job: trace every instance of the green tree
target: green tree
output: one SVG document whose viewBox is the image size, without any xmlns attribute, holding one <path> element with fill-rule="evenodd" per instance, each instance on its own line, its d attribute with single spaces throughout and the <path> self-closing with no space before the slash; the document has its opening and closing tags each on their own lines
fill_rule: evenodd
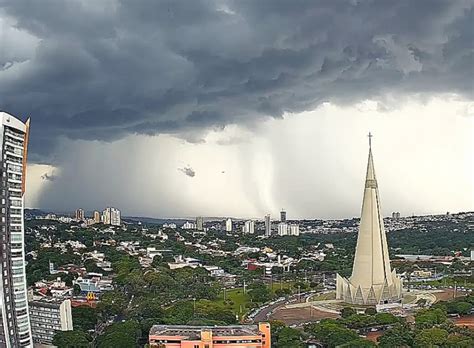
<svg viewBox="0 0 474 348">
<path fill-rule="evenodd" d="M 350 342 L 359 338 L 358 334 L 355 331 L 345 328 L 342 323 L 335 320 L 326 319 L 317 324 L 310 325 L 307 329 L 316 338 L 326 345 L 330 348 L 336 347 L 345 343 Z"/>
<path fill-rule="evenodd" d="M 346 343 L 339 346 L 337 347 L 354 348 L 360 348 L 377 347 L 377 346 L 374 342 L 361 338 L 357 338 L 359 339 L 356 339 Z"/>
<path fill-rule="evenodd" d="M 428 329 L 424 329 L 419 332 L 415 337 L 415 342 L 414 346 L 418 348 L 437 347 L 444 345 L 448 338 L 448 333 L 446 330 L 438 328 L 430 328 Z"/>
<path fill-rule="evenodd" d="M 296 348 L 302 348 L 305 346 L 302 340 L 302 335 L 300 331 L 299 330 L 287 327 L 283 327 L 279 333 L 278 338 L 275 344 L 276 348 L 285 348 L 289 347 Z"/>
<path fill-rule="evenodd" d="M 434 309 L 428 309 L 420 310 L 415 316 L 415 321 L 416 325 L 420 328 L 428 328 L 438 324 L 444 323 L 447 319 L 446 311 L 440 308 L 436 308 Z"/>
<path fill-rule="evenodd" d="M 97 344 L 97 348 L 130 348 L 138 346 L 138 341 L 141 336 L 141 328 L 139 323 L 135 321 L 125 321 L 127 322 L 117 323 L 113 324 L 107 328 L 103 334 L 98 337 Z"/>
<path fill-rule="evenodd" d="M 413 333 L 408 325 L 404 324 L 398 324 L 387 330 L 378 340 L 380 348 L 406 347 L 413 347 L 414 337 Z"/>
<path fill-rule="evenodd" d="M 80 330 L 86 332 L 89 330 L 94 330 L 98 319 L 97 315 L 97 311 L 93 308 L 85 306 L 78 307 L 73 307 L 72 310 L 73 325 L 75 329 Z"/>
<path fill-rule="evenodd" d="M 98 303 L 97 309 L 101 314 L 103 318 L 107 318 L 109 316 L 122 314 L 125 310 L 127 306 L 128 300 L 126 296 L 123 292 L 117 291 L 112 291 L 110 292 L 106 292 L 101 295 L 99 305 Z"/>
<path fill-rule="evenodd" d="M 365 314 L 368 315 L 372 315 L 370 316 L 377 314 L 377 312 L 375 308 L 373 307 L 368 307 L 367 309 L 366 307 Z"/>
<path fill-rule="evenodd" d="M 343 307 L 340 312 L 340 313 L 343 318 L 347 318 L 357 313 L 355 309 L 351 307 Z"/>
<path fill-rule="evenodd" d="M 53 345 L 59 348 L 82 348 L 89 347 L 90 345 L 87 334 L 82 331 L 75 330 L 73 331 L 58 331 L 54 336 L 53 341 Z"/>
<path fill-rule="evenodd" d="M 249 286 L 249 292 L 248 292 L 250 299 L 254 302 L 261 303 L 269 301 L 271 298 L 271 292 L 269 288 L 264 284 L 260 282 L 256 283 L 253 283 L 253 284 Z"/>
</svg>

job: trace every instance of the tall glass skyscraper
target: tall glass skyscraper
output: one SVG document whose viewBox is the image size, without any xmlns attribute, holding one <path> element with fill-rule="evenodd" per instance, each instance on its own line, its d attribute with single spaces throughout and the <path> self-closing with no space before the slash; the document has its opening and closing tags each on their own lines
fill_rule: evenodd
<svg viewBox="0 0 474 348">
<path fill-rule="evenodd" d="M 25 272 L 24 216 L 23 211 L 25 187 L 27 150 L 29 131 L 29 120 L 25 123 L 5 112 L 0 112 L 1 169 L 0 200 L 0 263 L 1 267 L 0 286 L 0 347 L 14 348 L 19 347 L 33 347 L 28 309 L 26 277 Z"/>
</svg>

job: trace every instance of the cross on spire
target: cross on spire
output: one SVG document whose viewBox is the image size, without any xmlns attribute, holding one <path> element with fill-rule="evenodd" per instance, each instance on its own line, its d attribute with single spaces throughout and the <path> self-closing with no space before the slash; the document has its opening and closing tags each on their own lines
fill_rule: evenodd
<svg viewBox="0 0 474 348">
<path fill-rule="evenodd" d="M 371 140 L 373 136 L 370 131 L 368 135 L 369 141 L 369 149 L 371 149 Z"/>
</svg>

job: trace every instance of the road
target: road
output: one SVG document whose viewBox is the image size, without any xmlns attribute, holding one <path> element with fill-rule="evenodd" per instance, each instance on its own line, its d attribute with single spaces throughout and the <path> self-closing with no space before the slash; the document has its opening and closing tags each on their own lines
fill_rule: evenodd
<svg viewBox="0 0 474 348">
<path fill-rule="evenodd" d="M 286 305 L 290 303 L 295 303 L 298 299 L 299 295 L 293 295 L 286 299 L 279 300 L 270 305 L 263 306 L 253 319 L 251 322 L 256 323 L 268 320 L 270 315 L 275 311 L 278 307 Z M 305 302 L 307 297 L 313 295 L 313 293 L 301 293 L 301 298 L 300 302 Z"/>
</svg>

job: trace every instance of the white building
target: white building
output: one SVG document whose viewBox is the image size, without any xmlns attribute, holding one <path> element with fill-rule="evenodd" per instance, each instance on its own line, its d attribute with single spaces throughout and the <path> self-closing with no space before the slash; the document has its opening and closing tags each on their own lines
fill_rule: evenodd
<svg viewBox="0 0 474 348">
<path fill-rule="evenodd" d="M 229 217 L 226 221 L 226 232 L 232 232 L 232 221 Z"/>
<path fill-rule="evenodd" d="M 51 345 L 55 334 L 58 331 L 69 331 L 73 330 L 73 325 L 71 307 L 71 302 L 68 298 L 66 300 L 54 298 L 41 298 L 39 297 L 29 302 L 31 327 L 32 329 L 33 341 L 38 344 Z"/>
<path fill-rule="evenodd" d="M 294 236 L 299 236 L 300 233 L 299 226 L 298 224 L 290 224 L 289 227 L 289 235 Z"/>
<path fill-rule="evenodd" d="M 121 225 L 121 213 L 119 209 L 111 207 L 107 207 L 103 212 L 102 218 L 102 222 L 106 225 L 119 226 Z"/>
<path fill-rule="evenodd" d="M 278 235 L 280 236 L 284 236 L 288 235 L 288 224 L 284 222 L 282 222 L 278 224 Z"/>
<path fill-rule="evenodd" d="M 188 230 L 196 229 L 196 225 L 195 223 L 186 221 L 183 225 L 181 229 Z"/>
<path fill-rule="evenodd" d="M 0 137 L 2 144 L 1 148 L 3 163 L 2 168 L 3 174 L 0 180 L 1 189 L 0 193 L 1 197 L 0 201 L 1 233 L 4 237 L 0 239 L 1 248 L 0 259 L 1 270 L 0 275 L 0 346 L 13 347 L 33 347 L 28 307 L 25 270 L 24 239 L 24 213 L 23 208 L 24 202 L 27 152 L 29 132 L 29 120 L 24 123 L 7 113 L 0 111 Z"/>
<path fill-rule="evenodd" d="M 253 220 L 249 220 L 245 222 L 242 228 L 242 231 L 243 233 L 254 234 L 255 228 L 255 222 Z"/>
</svg>

